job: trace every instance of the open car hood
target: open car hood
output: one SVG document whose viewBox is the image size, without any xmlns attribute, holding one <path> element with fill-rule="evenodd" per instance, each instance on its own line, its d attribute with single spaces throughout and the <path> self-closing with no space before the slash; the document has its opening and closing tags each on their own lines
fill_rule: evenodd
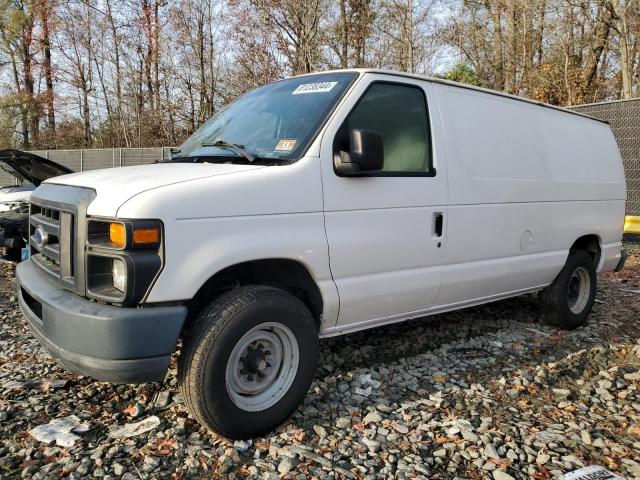
<svg viewBox="0 0 640 480">
<path fill-rule="evenodd" d="M 37 155 L 18 150 L 10 149 L 0 150 L 0 167 L 23 182 L 28 182 L 37 185 L 50 178 L 72 173 L 73 171 L 59 164 L 46 159 Z"/>
</svg>

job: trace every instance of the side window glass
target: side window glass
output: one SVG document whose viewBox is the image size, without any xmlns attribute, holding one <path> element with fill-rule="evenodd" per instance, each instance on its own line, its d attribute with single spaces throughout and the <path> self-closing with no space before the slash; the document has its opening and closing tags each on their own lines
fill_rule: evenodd
<svg viewBox="0 0 640 480">
<path fill-rule="evenodd" d="M 384 172 L 413 173 L 428 173 L 432 168 L 428 114 L 424 92 L 419 87 L 384 83 L 374 83 L 368 89 L 346 121 L 341 130 L 346 136 L 351 129 L 371 130 L 381 135 L 384 143 Z"/>
</svg>

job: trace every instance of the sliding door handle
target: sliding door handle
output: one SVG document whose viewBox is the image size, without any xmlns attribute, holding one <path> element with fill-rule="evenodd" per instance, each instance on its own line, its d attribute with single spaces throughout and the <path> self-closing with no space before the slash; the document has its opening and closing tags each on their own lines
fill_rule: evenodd
<svg viewBox="0 0 640 480">
<path fill-rule="evenodd" d="M 438 212 L 434 214 L 434 233 L 436 237 L 442 237 L 443 229 L 443 214 L 440 212 Z"/>
</svg>

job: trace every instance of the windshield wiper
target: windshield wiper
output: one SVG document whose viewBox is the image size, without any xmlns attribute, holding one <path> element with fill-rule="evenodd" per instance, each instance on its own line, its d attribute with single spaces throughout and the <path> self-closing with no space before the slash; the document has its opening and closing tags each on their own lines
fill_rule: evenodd
<svg viewBox="0 0 640 480">
<path fill-rule="evenodd" d="M 214 142 L 202 142 L 200 146 L 207 147 L 217 147 L 226 148 L 232 151 L 238 155 L 246 158 L 250 162 L 255 162 L 255 157 L 244 149 L 242 145 L 232 143 L 225 140 L 221 138 L 217 138 Z"/>
</svg>

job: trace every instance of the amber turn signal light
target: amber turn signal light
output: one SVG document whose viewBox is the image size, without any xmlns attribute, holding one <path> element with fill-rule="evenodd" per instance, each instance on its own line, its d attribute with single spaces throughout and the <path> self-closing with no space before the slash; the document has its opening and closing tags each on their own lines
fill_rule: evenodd
<svg viewBox="0 0 640 480">
<path fill-rule="evenodd" d="M 137 245 L 145 245 L 158 244 L 160 241 L 160 228 L 138 228 L 133 230 L 133 243 Z"/>
<path fill-rule="evenodd" d="M 110 223 L 109 234 L 110 241 L 115 247 L 120 248 L 124 248 L 126 244 L 126 230 L 124 224 L 114 223 Z"/>
</svg>

